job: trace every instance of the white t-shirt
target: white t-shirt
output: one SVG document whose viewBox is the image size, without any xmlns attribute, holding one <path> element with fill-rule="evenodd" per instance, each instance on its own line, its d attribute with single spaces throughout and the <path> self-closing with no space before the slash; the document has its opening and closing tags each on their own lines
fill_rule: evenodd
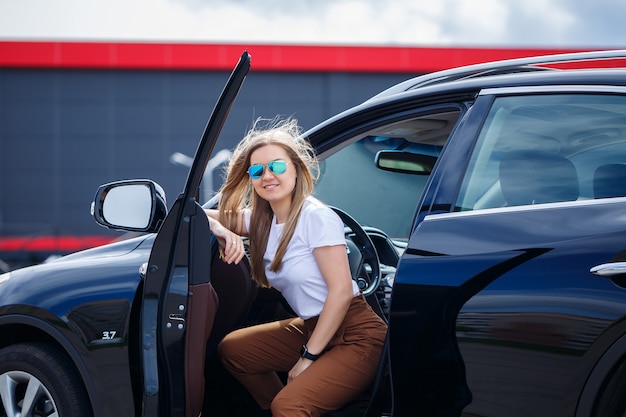
<svg viewBox="0 0 626 417">
<path fill-rule="evenodd" d="M 264 259 L 267 279 L 271 286 L 280 291 L 297 315 L 303 319 L 307 319 L 320 314 L 328 293 L 328 289 L 313 254 L 313 249 L 325 246 L 346 245 L 343 223 L 334 211 L 313 197 L 308 197 L 304 203 L 292 238 L 285 253 L 281 270 L 276 272 L 269 271 L 269 267 L 275 256 L 284 224 L 276 224 L 276 217 L 273 218 Z M 246 226 L 249 231 L 251 211 L 246 211 L 245 216 Z M 360 293 L 357 284 L 352 280 L 353 292 L 355 296 Z"/>
</svg>

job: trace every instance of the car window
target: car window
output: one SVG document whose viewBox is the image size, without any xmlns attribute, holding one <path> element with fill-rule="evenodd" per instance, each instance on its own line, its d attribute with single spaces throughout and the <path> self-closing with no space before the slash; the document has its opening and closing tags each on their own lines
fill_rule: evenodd
<svg viewBox="0 0 626 417">
<path fill-rule="evenodd" d="M 440 113 L 426 115 L 380 127 L 366 133 L 349 145 L 344 147 L 322 161 L 320 179 L 316 187 L 316 196 L 328 204 L 338 207 L 351 214 L 361 225 L 378 228 L 394 239 L 408 239 L 417 206 L 428 179 L 428 173 L 380 169 L 375 163 L 377 154 L 382 151 L 395 151 L 399 153 L 431 157 L 436 160 L 459 116 L 459 112 L 448 109 Z M 398 158 L 397 163 L 401 166 L 404 159 Z"/>
<path fill-rule="evenodd" d="M 495 100 L 481 132 L 467 168 L 455 210 L 459 211 L 626 196 L 626 97 L 618 95 L 598 94 L 553 94 L 500 97 Z"/>
</svg>

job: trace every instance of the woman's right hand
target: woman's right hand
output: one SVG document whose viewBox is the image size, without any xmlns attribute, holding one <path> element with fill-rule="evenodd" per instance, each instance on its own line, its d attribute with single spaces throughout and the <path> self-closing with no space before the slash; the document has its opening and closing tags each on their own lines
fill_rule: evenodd
<svg viewBox="0 0 626 417">
<path fill-rule="evenodd" d="M 218 221 L 209 216 L 210 230 L 214 234 L 218 241 L 220 246 L 220 254 L 222 259 L 228 264 L 235 263 L 235 264 L 239 263 L 245 254 L 244 244 L 240 236 L 231 231 L 225 227 Z"/>
<path fill-rule="evenodd" d="M 287 383 L 290 383 L 309 367 L 313 362 L 312 360 L 304 358 L 300 358 L 288 373 L 288 376 Z"/>
</svg>

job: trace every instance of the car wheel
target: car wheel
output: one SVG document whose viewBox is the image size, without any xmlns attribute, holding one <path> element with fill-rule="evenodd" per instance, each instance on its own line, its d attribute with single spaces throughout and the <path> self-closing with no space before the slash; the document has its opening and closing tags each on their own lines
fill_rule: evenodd
<svg viewBox="0 0 626 417">
<path fill-rule="evenodd" d="M 0 350 L 0 396 L 1 400 L 0 417 L 9 416 L 46 416 L 53 415 L 61 417 L 68 416 L 92 416 L 86 392 L 72 365 L 64 355 L 52 346 L 39 343 L 24 343 L 6 347 Z"/>
<path fill-rule="evenodd" d="M 600 392 L 602 392 L 593 416 L 600 417 L 626 417 L 626 391 L 624 387 L 624 382 L 626 379 L 626 358 L 617 366 L 609 381 Z"/>
</svg>

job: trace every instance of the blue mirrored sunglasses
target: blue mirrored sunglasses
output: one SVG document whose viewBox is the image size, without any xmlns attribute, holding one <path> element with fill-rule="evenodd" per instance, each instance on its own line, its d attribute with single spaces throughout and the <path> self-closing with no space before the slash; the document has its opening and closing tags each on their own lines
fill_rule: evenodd
<svg viewBox="0 0 626 417">
<path fill-rule="evenodd" d="M 283 160 L 277 160 L 267 163 L 266 165 L 262 164 L 255 164 L 250 166 L 248 170 L 249 175 L 253 179 L 259 179 L 263 176 L 265 169 L 265 165 L 274 174 L 282 174 L 286 172 L 287 166 L 287 162 Z"/>
</svg>

